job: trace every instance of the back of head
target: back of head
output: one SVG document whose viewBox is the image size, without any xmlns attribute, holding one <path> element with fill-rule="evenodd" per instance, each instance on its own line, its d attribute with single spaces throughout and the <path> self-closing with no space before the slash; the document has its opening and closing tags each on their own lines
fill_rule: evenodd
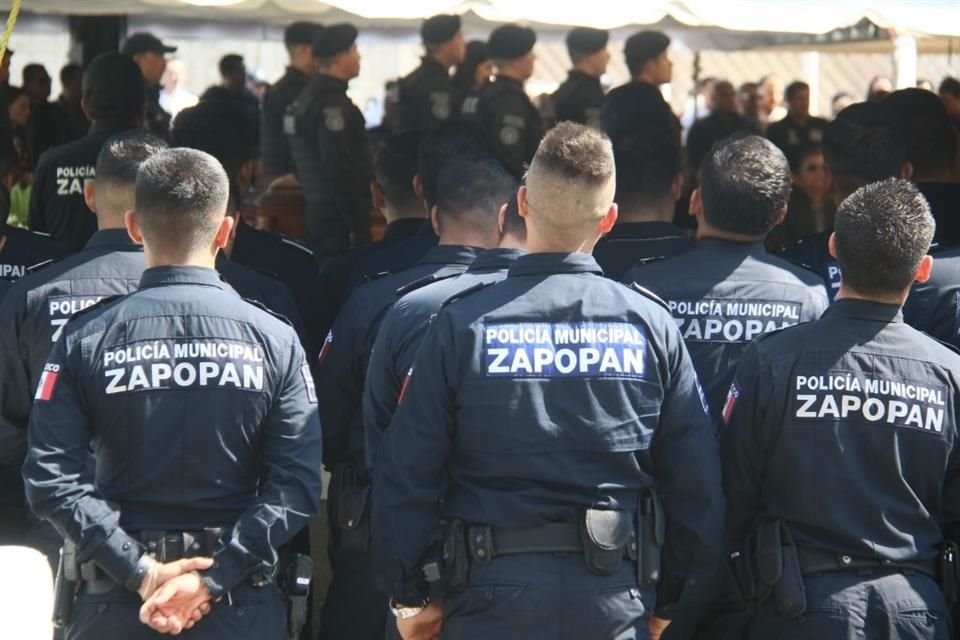
<svg viewBox="0 0 960 640">
<path fill-rule="evenodd" d="M 375 178 L 383 192 L 385 199 L 397 212 L 415 212 L 423 217 L 423 207 L 413 188 L 413 179 L 417 172 L 417 160 L 419 148 L 424 136 L 419 131 L 408 130 L 393 133 L 387 136 L 377 148 L 374 155 L 373 169 Z"/>
<path fill-rule="evenodd" d="M 256 140 L 247 120 L 247 116 L 239 105 L 224 100 L 203 101 L 192 107 L 180 111 L 174 121 L 171 132 L 171 144 L 176 147 L 187 147 L 206 152 L 216 158 L 224 168 L 231 180 L 237 179 L 239 173 L 245 163 L 255 156 Z"/>
<path fill-rule="evenodd" d="M 22 72 L 23 83 L 25 86 L 31 83 L 41 81 L 49 82 L 50 77 L 43 65 L 35 63 L 24 65 Z"/>
<path fill-rule="evenodd" d="M 73 63 L 68 63 L 61 68 L 59 75 L 61 86 L 66 87 L 82 79 L 83 70 L 79 64 Z"/>
<path fill-rule="evenodd" d="M 432 208 L 437 200 L 437 184 L 440 170 L 455 158 L 471 160 L 480 160 L 494 157 L 494 153 L 484 133 L 473 125 L 458 122 L 445 124 L 431 132 L 421 142 L 418 152 L 418 171 L 422 184 L 427 207 Z"/>
<path fill-rule="evenodd" d="M 603 30 L 585 27 L 577 27 L 569 31 L 565 39 L 567 50 L 572 62 L 576 64 L 585 56 L 595 53 L 607 47 L 609 37 L 609 33 Z"/>
<path fill-rule="evenodd" d="M 899 177 L 905 157 L 905 144 L 903 132 L 889 108 L 879 103 L 856 103 L 841 111 L 835 120 L 828 124 L 823 135 L 823 150 L 825 163 L 832 173 L 834 188 L 841 197 L 845 197 L 863 185 L 893 177 Z"/>
<path fill-rule="evenodd" d="M 631 76 L 635 77 L 641 73 L 646 62 L 658 56 L 670 46 L 670 38 L 661 31 L 642 31 L 630 36 L 625 43 L 624 51 L 625 61 Z"/>
<path fill-rule="evenodd" d="M 169 149 L 155 155 L 142 164 L 137 175 L 135 202 L 136 219 L 142 233 L 145 246 L 153 252 L 170 257 L 187 257 L 212 245 L 221 221 L 225 217 L 229 195 L 229 180 L 219 162 L 211 155 L 192 149 Z"/>
<path fill-rule="evenodd" d="M 788 102 L 795 98 L 801 91 L 809 91 L 809 86 L 806 82 L 800 81 L 792 81 L 786 88 L 784 92 L 784 100 Z"/>
<path fill-rule="evenodd" d="M 134 193 L 138 171 L 144 162 L 167 149 L 167 144 L 155 135 L 144 130 L 135 129 L 122 132 L 111 137 L 104 143 L 97 157 L 94 191 L 98 219 L 108 217 L 118 224 L 126 211 L 134 208 Z"/>
<path fill-rule="evenodd" d="M 321 24 L 305 21 L 297 21 L 287 26 L 284 31 L 284 44 L 290 54 L 299 45 L 312 45 L 314 39 L 322 28 Z"/>
<path fill-rule="evenodd" d="M 238 54 L 226 54 L 219 60 L 219 70 L 221 77 L 228 78 L 245 73 L 245 67 L 244 58 Z"/>
<path fill-rule="evenodd" d="M 949 116 L 942 101 L 937 95 L 922 89 L 910 88 L 896 91 L 888 95 L 884 100 L 884 104 L 890 107 L 905 127 L 906 145 L 906 160 L 913 165 L 915 177 L 918 181 L 924 181 L 930 175 L 948 174 L 952 172 L 957 150 L 957 142 L 956 135 Z"/>
<path fill-rule="evenodd" d="M 928 250 L 936 228 L 927 201 L 911 182 L 893 178 L 861 187 L 842 202 L 836 214 L 835 229 L 837 259 L 840 264 L 843 283 L 859 294 L 884 296 L 902 294 L 911 286 L 921 260 Z"/>
<path fill-rule="evenodd" d="M 644 209 L 659 205 L 672 196 L 672 188 L 675 180 L 682 170 L 682 155 L 679 143 L 671 133 L 655 127 L 644 127 L 634 131 L 628 131 L 618 135 L 612 140 L 616 169 L 616 201 L 622 213 L 640 212 Z"/>
<path fill-rule="evenodd" d="M 540 143 L 526 176 L 527 202 L 529 206 L 527 224 L 560 239 L 574 239 L 589 232 L 606 216 L 613 202 L 615 186 L 615 165 L 611 141 L 602 133 L 589 127 L 569 122 L 562 122 L 546 134 Z"/>
<path fill-rule="evenodd" d="M 704 219 L 712 227 L 722 231 L 756 237 L 763 236 L 777 225 L 789 199 L 791 187 L 791 179 L 788 162 L 783 153 L 769 141 L 756 135 L 735 135 L 713 145 L 700 167 L 700 187 Z"/>
<path fill-rule="evenodd" d="M 146 96 L 145 81 L 139 68 L 132 59 L 119 53 L 105 53 L 94 59 L 83 74 L 83 98 L 87 112 L 93 120 L 101 120 L 135 125 L 140 123 L 145 114 Z"/>
<path fill-rule="evenodd" d="M 938 89 L 938 93 L 943 94 L 949 94 L 960 99 L 960 80 L 951 76 L 946 76 L 941 82 Z"/>
<path fill-rule="evenodd" d="M 500 208 L 516 191 L 516 180 L 494 159 L 478 159 L 453 158 L 440 171 L 438 178 L 436 207 L 440 234 L 444 235 L 450 229 L 468 233 L 479 238 L 488 238 L 479 246 L 492 246 L 496 245 L 497 223 Z"/>
</svg>

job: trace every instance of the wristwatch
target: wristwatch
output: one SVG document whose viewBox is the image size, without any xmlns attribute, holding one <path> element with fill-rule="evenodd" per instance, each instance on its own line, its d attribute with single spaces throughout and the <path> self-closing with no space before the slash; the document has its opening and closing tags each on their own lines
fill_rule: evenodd
<svg viewBox="0 0 960 640">
<path fill-rule="evenodd" d="M 421 604 L 413 606 L 405 606 L 395 602 L 393 598 L 391 598 L 389 604 L 389 608 L 392 614 L 399 620 L 405 620 L 417 615 L 423 611 L 430 602 L 429 598 L 426 598 Z"/>
</svg>

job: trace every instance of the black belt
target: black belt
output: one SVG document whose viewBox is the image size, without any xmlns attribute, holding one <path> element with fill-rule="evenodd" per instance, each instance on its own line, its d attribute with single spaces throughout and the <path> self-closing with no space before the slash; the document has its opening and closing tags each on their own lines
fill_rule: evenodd
<svg viewBox="0 0 960 640">
<path fill-rule="evenodd" d="M 527 529 L 513 529 L 474 525 L 467 528 L 467 540 L 469 552 L 472 559 L 483 564 L 498 556 L 528 553 L 582 553 L 584 549 L 580 526 L 576 523 L 560 522 Z M 636 560 L 636 536 L 625 547 L 625 555 Z"/>
<path fill-rule="evenodd" d="M 798 554 L 802 574 L 807 575 L 852 570 L 875 570 L 893 572 L 911 572 L 925 574 L 937 580 L 937 563 L 933 560 L 926 561 L 916 560 L 896 561 L 852 556 L 846 554 L 829 552 L 803 547 L 798 547 Z"/>
</svg>

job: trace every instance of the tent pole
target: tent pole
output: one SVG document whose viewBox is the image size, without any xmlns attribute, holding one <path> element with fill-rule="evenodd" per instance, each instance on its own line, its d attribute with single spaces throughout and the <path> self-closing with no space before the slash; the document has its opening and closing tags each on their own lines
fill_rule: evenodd
<svg viewBox="0 0 960 640">
<path fill-rule="evenodd" d="M 918 56 L 916 39 L 911 35 L 897 35 L 893 39 L 893 55 L 896 89 L 912 88 L 916 86 Z"/>
</svg>

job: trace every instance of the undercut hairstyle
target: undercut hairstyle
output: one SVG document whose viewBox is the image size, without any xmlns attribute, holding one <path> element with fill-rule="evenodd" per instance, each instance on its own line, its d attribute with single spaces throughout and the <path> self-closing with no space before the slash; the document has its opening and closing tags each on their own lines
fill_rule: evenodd
<svg viewBox="0 0 960 640">
<path fill-rule="evenodd" d="M 143 236 L 145 245 L 153 250 L 178 255 L 189 255 L 210 245 L 226 212 L 229 195 L 229 181 L 223 168 L 213 156 L 198 150 L 181 148 L 162 151 L 142 164 L 136 178 L 135 207 L 137 221 Z"/>
<path fill-rule="evenodd" d="M 949 115 L 942 101 L 937 94 L 921 89 L 910 88 L 896 91 L 888 95 L 884 100 L 884 104 L 892 109 L 905 127 L 905 159 L 913 165 L 915 173 L 922 177 L 932 172 L 952 172 L 957 150 L 957 138 Z"/>
<path fill-rule="evenodd" d="M 167 142 L 147 131 L 138 129 L 125 131 L 110 137 L 103 145 L 97 157 L 96 166 L 96 185 L 100 187 L 105 184 L 133 187 L 136 183 L 138 172 L 143 163 L 168 148 Z"/>
<path fill-rule="evenodd" d="M 219 60 L 219 72 L 222 77 L 228 77 L 244 71 L 244 58 L 238 54 L 226 54 Z"/>
<path fill-rule="evenodd" d="M 504 216 L 504 235 L 508 235 L 522 242 L 526 241 L 526 225 L 525 220 L 519 215 L 519 208 L 516 189 L 506 201 L 506 210 Z"/>
<path fill-rule="evenodd" d="M 417 161 L 419 148 L 423 138 L 422 133 L 410 130 L 389 134 L 377 148 L 374 155 L 373 168 L 375 179 L 380 186 L 387 201 L 394 207 L 404 210 L 419 207 L 422 214 L 422 207 L 413 188 L 413 179 L 417 172 Z"/>
<path fill-rule="evenodd" d="M 577 232 L 594 225 L 607 214 L 613 201 L 616 174 L 612 144 L 603 133 L 592 128 L 570 122 L 562 122 L 547 133 L 540 143 L 526 176 L 527 200 L 538 221 L 542 220 L 557 233 Z"/>
<path fill-rule="evenodd" d="M 836 214 L 835 229 L 837 259 L 840 264 L 843 282 L 856 292 L 868 295 L 902 294 L 914 281 L 921 259 L 927 254 L 934 235 L 935 225 L 928 203 L 912 182 L 894 178 L 861 187 L 842 202 Z"/>
<path fill-rule="evenodd" d="M 517 184 L 514 178 L 494 159 L 473 160 L 460 158 L 455 158 L 442 168 L 438 177 L 436 209 L 441 234 L 447 225 L 470 229 L 475 232 L 488 234 L 495 233 L 500 208 L 512 194 L 516 194 Z"/>
<path fill-rule="evenodd" d="M 867 184 L 899 176 L 905 159 L 905 140 L 902 128 L 885 103 L 858 103 L 849 106 L 840 112 L 825 128 L 822 143 L 825 162 L 832 174 L 835 191 L 843 198 Z"/>
<path fill-rule="evenodd" d="M 809 91 L 809 86 L 806 82 L 800 81 L 791 82 L 786 88 L 784 95 L 786 101 L 792 100 L 796 94 L 804 90 Z"/>
<path fill-rule="evenodd" d="M 426 135 L 419 147 L 417 163 L 427 207 L 432 208 L 436 203 L 439 172 L 455 158 L 470 160 L 483 160 L 495 158 L 494 152 L 486 137 L 480 129 L 468 123 L 457 122 L 443 125 Z"/>
<path fill-rule="evenodd" d="M 225 100 L 203 101 L 192 107 L 180 111 L 174 121 L 170 134 L 173 147 L 186 147 L 206 152 L 216 158 L 224 168 L 231 180 L 236 180 L 244 164 L 255 156 L 257 141 L 246 114 L 240 106 Z"/>
<path fill-rule="evenodd" d="M 680 145 L 676 137 L 656 127 L 642 127 L 634 131 L 627 131 L 615 137 L 612 142 L 616 169 L 616 192 L 615 199 L 622 211 L 634 211 L 660 203 L 671 196 L 673 183 L 682 170 L 682 154 Z"/>
<path fill-rule="evenodd" d="M 787 205 L 791 189 L 791 177 L 788 163 L 783 153 L 773 144 L 760 136 L 736 134 L 713 145 L 703 162 L 700 171 L 700 185 L 704 218 L 715 229 L 751 236 L 764 236 L 778 223 L 780 215 Z"/>
</svg>

